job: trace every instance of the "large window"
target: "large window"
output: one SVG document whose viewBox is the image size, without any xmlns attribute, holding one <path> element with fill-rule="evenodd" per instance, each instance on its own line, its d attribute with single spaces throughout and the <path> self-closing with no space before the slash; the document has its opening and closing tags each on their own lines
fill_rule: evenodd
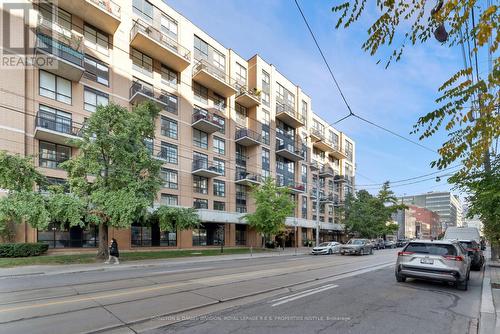
<svg viewBox="0 0 500 334">
<path fill-rule="evenodd" d="M 226 209 L 225 202 L 215 201 L 213 201 L 213 209 L 217 211 L 225 211 Z"/>
<path fill-rule="evenodd" d="M 162 91 L 163 99 L 167 104 L 167 105 L 164 110 L 165 110 L 170 113 L 175 114 L 179 113 L 178 112 L 178 97 L 175 95 Z M 166 98 L 166 102 L 165 100 Z"/>
<path fill-rule="evenodd" d="M 164 116 L 161 116 L 161 133 L 162 135 L 173 139 L 177 139 L 178 135 L 178 126 L 177 121 L 171 119 Z"/>
<path fill-rule="evenodd" d="M 90 112 L 94 112 L 97 110 L 97 106 L 100 105 L 104 106 L 108 105 L 109 101 L 109 95 L 105 93 L 96 90 L 89 87 L 85 87 L 84 90 L 84 109 Z"/>
<path fill-rule="evenodd" d="M 166 188 L 173 189 L 177 189 L 178 187 L 178 172 L 175 170 L 170 169 L 166 168 L 161 168 L 160 175 L 164 183 L 164 187 Z"/>
<path fill-rule="evenodd" d="M 225 161 L 221 159 L 217 158 L 213 158 L 214 166 L 216 168 L 217 172 L 221 174 L 221 175 L 225 175 Z"/>
<path fill-rule="evenodd" d="M 225 197 L 225 182 L 221 180 L 214 180 L 213 183 L 213 193 L 215 196 L 224 197 Z"/>
<path fill-rule="evenodd" d="M 214 136 L 213 139 L 213 152 L 221 155 L 225 155 L 225 140 L 221 138 Z"/>
<path fill-rule="evenodd" d="M 166 194 L 162 193 L 160 198 L 160 202 L 162 205 L 173 206 L 177 206 L 178 204 L 178 196 L 176 195 Z"/>
<path fill-rule="evenodd" d="M 206 246 L 221 245 L 224 241 L 224 230 L 225 232 L 224 224 L 207 223 L 205 224 L 201 223 L 198 229 L 193 229 L 192 234 L 192 242 L 193 246 Z"/>
<path fill-rule="evenodd" d="M 137 223 L 133 223 L 131 227 L 131 247 L 157 247 L 176 246 L 176 240 L 177 238 L 176 231 L 161 231 L 158 223 L 154 223 L 150 225 L 144 225 Z"/>
<path fill-rule="evenodd" d="M 176 164 L 178 163 L 178 149 L 176 145 L 170 144 L 162 141 L 161 144 L 160 153 L 160 157 L 165 160 L 169 163 Z"/>
<path fill-rule="evenodd" d="M 97 59 L 87 55 L 85 55 L 84 62 L 84 69 L 85 67 L 84 77 L 88 79 L 104 85 L 109 87 L 109 69 L 107 65 L 101 61 Z"/>
<path fill-rule="evenodd" d="M 171 38 L 177 41 L 178 27 L 177 23 L 174 19 L 167 15 L 162 13 L 161 18 L 161 31 Z"/>
<path fill-rule="evenodd" d="M 147 76 L 152 77 L 153 75 L 153 63 L 152 58 L 132 48 L 130 54 L 132 61 L 132 69 Z"/>
<path fill-rule="evenodd" d="M 39 94 L 42 96 L 65 103 L 70 104 L 72 103 L 72 92 L 71 81 L 42 70 L 40 70 L 39 83 Z"/>
<path fill-rule="evenodd" d="M 179 79 L 178 72 L 177 72 L 162 64 L 161 69 L 161 82 L 175 89 L 177 88 L 178 83 Z"/>
<path fill-rule="evenodd" d="M 50 248 L 63 248 L 67 247 L 78 248 L 93 248 L 98 246 L 98 229 L 93 226 L 82 227 L 78 226 L 70 227 L 66 225 L 51 223 L 46 230 L 37 230 L 37 241 L 43 243 L 48 244 Z"/>
<path fill-rule="evenodd" d="M 85 46 L 89 48 L 97 51 L 105 55 L 109 55 L 109 38 L 107 34 L 102 32 L 95 28 L 85 24 L 84 27 L 84 40 Z"/>
<path fill-rule="evenodd" d="M 193 208 L 198 209 L 208 209 L 208 201 L 209 200 L 205 199 L 194 198 L 193 203 Z"/>
<path fill-rule="evenodd" d="M 40 105 L 39 110 L 37 122 L 37 126 L 63 133 L 69 134 L 73 134 L 72 123 L 72 114 L 55 109 L 44 105 Z"/>
<path fill-rule="evenodd" d="M 41 141 L 39 143 L 39 163 L 40 167 L 53 168 L 58 168 L 59 164 L 63 162 L 68 160 L 71 156 L 71 148 L 67 146 Z"/>
<path fill-rule="evenodd" d="M 208 52 L 209 44 L 204 41 L 197 36 L 195 34 L 194 39 L 194 55 L 195 59 L 199 60 L 202 59 L 208 59 Z"/>
<path fill-rule="evenodd" d="M 262 159 L 261 164 L 262 162 L 262 167 L 263 173 L 262 173 L 264 177 L 269 177 L 270 175 L 270 152 L 268 149 L 264 148 L 262 148 Z"/>
<path fill-rule="evenodd" d="M 269 145 L 270 143 L 270 129 L 268 125 L 264 125 L 263 123 L 261 131 L 262 143 L 266 145 Z"/>
<path fill-rule="evenodd" d="M 247 70 L 245 67 L 238 63 L 236 63 L 236 69 L 235 78 L 241 86 L 246 86 L 247 76 Z"/>
<path fill-rule="evenodd" d="M 205 87 L 195 82 L 193 82 L 193 87 L 194 99 L 199 102 L 206 104 L 208 104 L 208 89 Z"/>
<path fill-rule="evenodd" d="M 67 37 L 71 37 L 72 23 L 72 18 L 71 14 L 60 8 L 52 5 L 48 2 L 39 2 L 39 12 L 46 24 L 51 24 L 53 30 Z"/>
<path fill-rule="evenodd" d="M 208 179 L 204 177 L 198 176 L 193 176 L 193 190 L 195 193 L 204 194 L 208 194 Z"/>
<path fill-rule="evenodd" d="M 209 148 L 208 147 L 208 134 L 204 132 L 197 129 L 193 129 L 193 140 L 194 146 L 205 149 Z"/>
<path fill-rule="evenodd" d="M 143 20 L 151 24 L 153 21 L 153 5 L 149 2 L 145 0 L 133 0 L 133 13 L 140 17 Z"/>
<path fill-rule="evenodd" d="M 235 242 L 237 246 L 245 246 L 246 244 L 247 229 L 247 225 L 241 224 L 236 224 L 235 238 Z"/>
<path fill-rule="evenodd" d="M 247 108 L 237 103 L 235 103 L 235 121 L 240 125 L 244 127 L 248 126 L 247 125 Z"/>
<path fill-rule="evenodd" d="M 353 145 L 350 141 L 346 140 L 345 141 L 345 150 L 347 157 L 348 161 L 351 161 L 352 163 L 353 157 Z"/>
</svg>

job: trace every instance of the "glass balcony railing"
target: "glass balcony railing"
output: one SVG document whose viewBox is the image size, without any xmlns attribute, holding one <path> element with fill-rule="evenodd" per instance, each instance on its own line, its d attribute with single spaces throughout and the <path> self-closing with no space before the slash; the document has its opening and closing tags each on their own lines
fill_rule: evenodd
<svg viewBox="0 0 500 334">
<path fill-rule="evenodd" d="M 216 117 L 215 115 L 208 111 L 199 109 L 195 109 L 192 116 L 192 122 L 193 124 L 199 121 L 205 121 L 210 123 L 223 129 L 224 125 L 224 124 L 219 117 Z"/>
<path fill-rule="evenodd" d="M 253 182 L 258 183 L 262 182 L 262 176 L 258 174 L 249 173 L 245 171 L 237 171 L 236 174 L 235 180 L 238 181 L 244 180 L 248 180 Z"/>
<path fill-rule="evenodd" d="M 227 85 L 238 91 L 240 86 L 235 80 L 231 79 L 229 75 L 226 74 L 224 70 L 218 68 L 211 64 L 207 61 L 203 59 L 199 59 L 195 65 L 193 71 L 193 77 L 197 75 L 200 71 L 204 71 L 208 73 L 222 81 Z"/>
<path fill-rule="evenodd" d="M 118 4 L 111 0 L 86 0 L 93 4 L 105 11 L 117 17 L 117 18 L 121 18 L 121 8 Z"/>
<path fill-rule="evenodd" d="M 302 123 L 306 122 L 304 116 L 296 111 L 293 106 L 290 105 L 279 101 L 278 101 L 276 103 L 276 115 L 280 114 L 281 113 L 285 113 L 296 119 Z"/>
<path fill-rule="evenodd" d="M 170 37 L 165 34 L 161 31 L 144 22 L 141 20 L 136 20 L 131 30 L 131 41 L 138 32 L 142 33 L 160 44 L 164 47 L 173 52 L 179 56 L 190 62 L 191 60 L 191 54 L 189 50 Z"/>
<path fill-rule="evenodd" d="M 44 52 L 64 60 L 79 67 L 83 67 L 83 61 L 84 57 L 83 53 L 78 49 L 81 47 L 74 45 L 66 44 L 48 35 L 37 33 L 36 49 Z"/>
<path fill-rule="evenodd" d="M 164 105 L 168 105 L 169 101 L 169 97 L 167 92 L 157 89 L 150 85 L 148 85 L 140 81 L 136 80 L 132 84 L 129 91 L 129 96 L 131 100 L 136 94 L 141 94 L 150 98 Z"/>
<path fill-rule="evenodd" d="M 49 130 L 57 132 L 63 134 L 71 136 L 80 136 L 81 128 L 74 126 L 72 120 L 69 118 L 57 116 L 49 117 L 49 115 L 45 115 L 42 113 L 38 113 L 36 117 L 36 126 L 40 128 Z"/>
</svg>

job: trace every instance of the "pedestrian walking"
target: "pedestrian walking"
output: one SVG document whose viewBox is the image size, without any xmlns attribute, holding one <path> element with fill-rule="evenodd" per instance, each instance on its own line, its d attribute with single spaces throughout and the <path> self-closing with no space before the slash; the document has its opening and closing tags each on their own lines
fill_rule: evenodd
<svg viewBox="0 0 500 334">
<path fill-rule="evenodd" d="M 105 264 L 110 264 L 112 259 L 114 262 L 114 264 L 119 264 L 119 254 L 118 245 L 116 239 L 112 238 L 111 241 L 109 248 L 109 257 Z"/>
</svg>

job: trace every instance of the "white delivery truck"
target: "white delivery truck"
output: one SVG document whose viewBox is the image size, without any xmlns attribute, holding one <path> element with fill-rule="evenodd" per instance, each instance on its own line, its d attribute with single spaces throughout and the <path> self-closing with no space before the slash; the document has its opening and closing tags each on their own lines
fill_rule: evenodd
<svg viewBox="0 0 500 334">
<path fill-rule="evenodd" d="M 473 240 L 477 242 L 478 243 L 480 243 L 480 234 L 478 229 L 474 227 L 448 227 L 445 232 L 444 239 L 453 240 Z"/>
</svg>

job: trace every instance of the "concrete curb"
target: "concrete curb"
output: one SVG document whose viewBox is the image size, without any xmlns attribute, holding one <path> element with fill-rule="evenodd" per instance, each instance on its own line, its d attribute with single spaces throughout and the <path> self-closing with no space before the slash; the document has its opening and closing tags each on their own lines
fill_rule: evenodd
<svg viewBox="0 0 500 334">
<path fill-rule="evenodd" d="M 498 333 L 497 329 L 498 329 L 500 321 L 497 316 L 494 303 L 493 298 L 491 283 L 490 271 L 490 267 L 488 263 L 486 263 L 483 277 L 481 297 L 480 311 L 479 326 L 478 333 L 483 334 Z"/>
</svg>

